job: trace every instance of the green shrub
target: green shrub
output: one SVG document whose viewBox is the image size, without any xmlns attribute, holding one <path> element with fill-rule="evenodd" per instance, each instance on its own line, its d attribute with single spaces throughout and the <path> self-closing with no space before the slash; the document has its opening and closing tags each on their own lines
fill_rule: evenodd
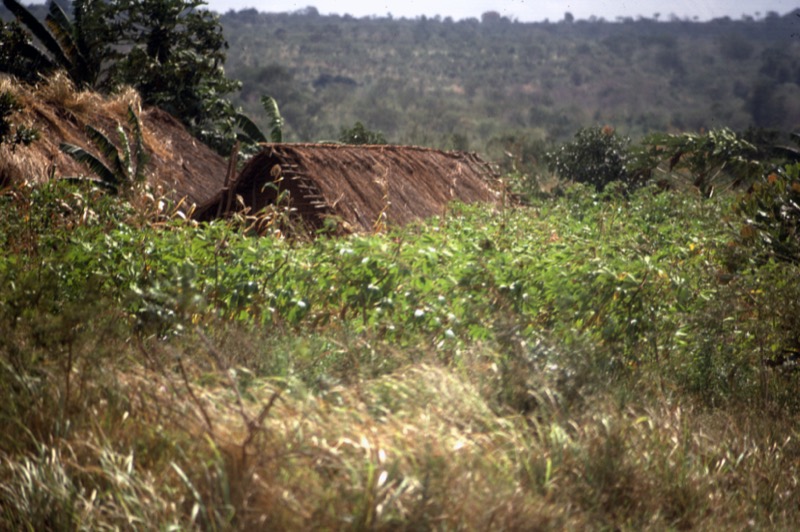
<svg viewBox="0 0 800 532">
<path fill-rule="evenodd" d="M 140 121 L 133 109 L 129 104 L 127 115 L 129 128 L 133 134 L 130 138 L 119 122 L 116 129 L 121 149 L 117 147 L 104 133 L 91 125 L 87 125 L 85 129 L 87 135 L 95 145 L 102 157 L 92 154 L 78 146 L 64 142 L 60 143 L 60 150 L 79 162 L 84 163 L 100 178 L 94 182 L 116 193 L 129 194 L 146 182 L 146 167 L 150 157 L 145 151 Z M 105 164 L 102 158 L 112 162 L 111 167 Z M 84 179 L 78 176 L 78 180 Z"/>
<path fill-rule="evenodd" d="M 658 133 L 650 135 L 643 140 L 640 147 L 632 155 L 629 167 L 639 173 L 650 173 L 660 167 L 667 177 L 668 184 L 672 186 L 682 181 L 687 182 L 705 197 L 710 197 L 716 192 L 739 186 L 745 186 L 765 172 L 756 147 L 734 131 L 726 128 L 706 132 L 673 134 Z"/>
<path fill-rule="evenodd" d="M 297 241 L 249 236 L 240 224 L 146 221 L 124 196 L 113 196 L 82 182 L 16 186 L 0 196 L 0 324 L 0 422 L 12 429 L 0 434 L 0 529 L 115 529 L 142 525 L 165 529 L 278 529 L 405 528 L 501 528 L 728 529 L 750 520 L 756 528 L 789 529 L 797 519 L 799 447 L 793 436 L 800 411 L 793 357 L 799 352 L 800 298 L 796 262 L 747 258 L 745 267 L 724 271 L 731 229 L 720 221 L 735 201 L 729 194 L 707 199 L 681 191 L 659 195 L 653 186 L 621 195 L 580 183 L 566 189 L 564 197 L 534 198 L 527 207 L 451 206 L 444 217 L 379 234 Z M 787 224 L 800 169 L 792 166 L 751 191 L 750 197 L 779 201 L 775 219 Z M 746 254 L 765 241 L 753 238 L 732 247 Z M 751 209 L 758 215 L 772 204 L 765 200 Z"/>
<path fill-rule="evenodd" d="M 359 145 L 384 145 L 388 143 L 384 136 L 381 132 L 376 132 L 369 129 L 360 121 L 355 123 L 352 128 L 348 128 L 342 127 L 340 130 L 339 141 L 346 144 Z"/>
<path fill-rule="evenodd" d="M 608 184 L 614 181 L 627 181 L 629 177 L 626 167 L 629 139 L 618 135 L 611 126 L 584 128 L 576 133 L 574 141 L 561 146 L 557 151 L 547 153 L 547 157 L 550 169 L 564 179 L 587 184 L 594 186 L 598 191 L 602 191 Z"/>
<path fill-rule="evenodd" d="M 743 224 L 740 229 L 738 237 L 739 242 L 748 246 L 753 245 L 758 247 L 757 255 L 764 259 L 772 258 L 781 261 L 800 263 L 800 164 L 786 166 L 785 172 L 769 174 L 766 178 L 753 184 L 748 193 L 744 195 L 736 206 L 736 210 L 743 218 Z"/>
</svg>

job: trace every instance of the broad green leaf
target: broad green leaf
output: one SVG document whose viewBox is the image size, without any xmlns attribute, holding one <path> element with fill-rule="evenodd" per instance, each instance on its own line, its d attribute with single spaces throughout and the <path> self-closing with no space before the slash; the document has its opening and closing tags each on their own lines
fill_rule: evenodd
<svg viewBox="0 0 800 532">
<path fill-rule="evenodd" d="M 15 15 L 24 26 L 43 44 L 47 51 L 55 57 L 57 63 L 67 69 L 71 63 L 60 44 L 49 30 L 29 11 L 21 4 L 15 0 L 3 0 L 4 6 Z"/>
<path fill-rule="evenodd" d="M 265 143 L 269 141 L 257 125 L 247 116 L 241 113 L 235 114 L 236 126 L 242 131 L 244 135 L 248 137 L 246 140 L 253 143 Z"/>
<path fill-rule="evenodd" d="M 270 140 L 277 143 L 282 142 L 282 129 L 284 124 L 284 120 L 280 114 L 277 102 L 272 96 L 262 96 L 261 102 L 270 120 L 270 125 L 271 129 L 270 134 Z"/>
<path fill-rule="evenodd" d="M 120 184 L 118 176 L 113 172 L 100 160 L 95 156 L 80 147 L 67 143 L 61 143 L 59 149 L 77 161 L 88 165 L 93 172 L 100 177 L 103 182 L 117 190 Z"/>
<path fill-rule="evenodd" d="M 101 155 L 111 162 L 113 167 L 113 171 L 117 174 L 120 183 L 127 178 L 125 168 L 115 145 L 103 133 L 92 126 L 87 125 L 85 129 L 89 137 L 98 149 Z"/>
<path fill-rule="evenodd" d="M 143 137 L 140 121 L 133 109 L 129 104 L 128 109 L 128 121 L 134 136 L 133 140 L 134 144 L 135 160 L 135 171 L 128 176 L 135 182 L 138 183 L 143 181 L 145 177 L 145 170 L 149 157 L 144 148 Z"/>
</svg>

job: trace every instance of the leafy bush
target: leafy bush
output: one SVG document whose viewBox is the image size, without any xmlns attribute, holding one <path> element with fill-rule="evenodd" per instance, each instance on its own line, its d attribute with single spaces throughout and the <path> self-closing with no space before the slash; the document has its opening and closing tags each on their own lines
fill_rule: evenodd
<svg viewBox="0 0 800 532">
<path fill-rule="evenodd" d="M 75 84 L 82 88 L 103 86 L 108 89 L 107 76 L 108 60 L 117 57 L 112 47 L 120 42 L 116 41 L 117 35 L 105 19 L 109 11 L 105 3 L 95 0 L 76 0 L 71 6 L 72 17 L 56 2 L 49 2 L 46 15 L 43 22 L 17 0 L 3 0 L 5 7 L 10 10 L 25 27 L 26 32 L 18 25 L 10 25 L 9 30 L 9 43 L 0 48 L 0 71 L 6 71 L 29 82 L 35 82 L 41 77 L 54 74 L 58 70 L 63 70 Z M 33 36 L 43 49 L 33 45 Z"/>
<path fill-rule="evenodd" d="M 0 21 L 0 72 L 6 72 L 28 83 L 35 83 L 39 78 L 40 72 L 44 72 L 51 68 L 51 63 L 48 58 L 36 50 L 31 42 L 30 34 L 25 31 L 16 21 L 8 23 Z"/>
<path fill-rule="evenodd" d="M 127 194 L 131 193 L 137 186 L 141 186 L 145 182 L 146 174 L 146 167 L 149 157 L 144 148 L 141 126 L 138 117 L 129 104 L 127 112 L 128 125 L 133 135 L 130 139 L 121 124 L 117 124 L 118 141 L 120 145 L 119 150 L 102 132 L 90 125 L 86 125 L 86 132 L 101 154 L 100 158 L 77 146 L 67 143 L 61 143 L 60 149 L 77 161 L 87 164 L 97 175 L 99 179 L 98 183 L 115 193 L 121 192 Z M 110 167 L 103 162 L 103 157 L 111 163 Z"/>
<path fill-rule="evenodd" d="M 594 186 L 598 191 L 602 191 L 608 184 L 614 181 L 627 182 L 629 175 L 626 169 L 627 151 L 630 140 L 620 136 L 609 126 L 604 127 L 584 128 L 576 133 L 574 141 L 563 145 L 555 151 L 547 154 L 548 162 L 551 170 L 565 179 Z"/>
<path fill-rule="evenodd" d="M 764 179 L 753 184 L 748 193 L 744 195 L 736 206 L 736 210 L 744 219 L 738 236 L 742 244 L 756 244 L 759 249 L 758 253 L 762 259 L 773 258 L 780 261 L 800 263 L 800 164 L 786 166 L 784 172 L 770 174 Z"/>
<path fill-rule="evenodd" d="M 221 153 L 227 154 L 233 146 L 236 111 L 225 95 L 239 89 L 240 82 L 227 78 L 223 68 L 227 47 L 218 15 L 206 9 L 202 0 L 149 0 L 144 2 L 121 2 L 109 4 L 106 23 L 118 30 L 115 43 L 128 45 L 113 66 L 109 75 L 116 85 L 129 84 L 138 90 L 146 103 L 160 107 L 181 120 L 193 134 Z"/>
<path fill-rule="evenodd" d="M 653 134 L 642 140 L 641 145 L 633 155 L 630 167 L 641 173 L 649 173 L 662 166 L 667 166 L 662 171 L 668 176 L 667 181 L 681 181 L 688 182 L 704 196 L 709 197 L 717 191 L 750 183 L 753 179 L 764 172 L 755 146 L 727 127 L 702 133 Z"/>
<path fill-rule="evenodd" d="M 339 141 L 346 144 L 359 145 L 384 145 L 388 143 L 382 133 L 373 131 L 365 127 L 359 120 L 350 128 L 342 127 L 340 130 Z"/>
<path fill-rule="evenodd" d="M 227 154 L 234 142 L 237 112 L 225 95 L 238 89 L 241 83 L 226 77 L 222 67 L 225 61 L 227 45 L 217 15 L 205 9 L 203 0 L 165 0 L 129 1 L 109 3 L 93 0 L 74 1 L 72 18 L 55 2 L 50 2 L 44 24 L 16 0 L 3 0 L 4 5 L 25 25 L 12 24 L 0 26 L 0 71 L 16 75 L 28 82 L 34 82 L 44 75 L 62 68 L 76 85 L 92 87 L 109 92 L 123 85 L 135 86 L 146 103 L 161 107 L 183 122 L 193 134 L 220 152 Z M 46 52 L 33 45 L 33 37 L 45 48 Z"/>
<path fill-rule="evenodd" d="M 702 198 L 688 193 L 654 194 L 654 187 L 615 196 L 578 183 L 559 198 L 534 198 L 529 207 L 508 207 L 500 217 L 493 207 L 453 205 L 444 217 L 378 234 L 300 242 L 252 237 L 233 223 L 144 222 L 125 197 L 106 194 L 83 183 L 53 182 L 7 189 L 0 197 L 0 348 L 0 419 L 12 429 L 1 434 L 0 528 L 125 528 L 136 522 L 166 529 L 257 529 L 267 522 L 275 529 L 408 528 L 552 528 L 733 528 L 747 520 L 762 528 L 789 528 L 797 522 L 800 468 L 794 432 L 800 413 L 797 372 L 776 366 L 795 352 L 800 310 L 797 262 L 754 260 L 732 274 L 723 270 L 730 232 L 719 220 L 730 213 L 731 197 Z"/>
<path fill-rule="evenodd" d="M 10 116 L 15 112 L 22 109 L 14 94 L 8 91 L 4 91 L 0 93 L 0 144 L 4 143 L 8 143 L 14 146 L 19 144 L 28 145 L 39 138 L 39 132 L 34 128 L 29 128 L 23 125 L 14 125 L 10 120 Z"/>
</svg>

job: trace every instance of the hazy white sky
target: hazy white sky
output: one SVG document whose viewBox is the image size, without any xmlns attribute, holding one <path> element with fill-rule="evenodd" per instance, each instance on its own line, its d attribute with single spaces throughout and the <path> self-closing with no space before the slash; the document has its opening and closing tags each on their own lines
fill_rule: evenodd
<svg viewBox="0 0 800 532">
<path fill-rule="evenodd" d="M 661 20 L 667 20 L 673 14 L 681 18 L 698 18 L 704 20 L 727 16 L 738 20 L 744 15 L 755 16 L 758 12 L 762 17 L 768 12 L 773 11 L 783 15 L 800 7 L 799 0 L 565 0 L 406 0 L 402 1 L 378 0 L 204 0 L 210 9 L 219 13 L 247 8 L 254 8 L 263 12 L 293 12 L 311 6 L 316 7 L 321 14 L 348 14 L 359 17 L 375 15 L 414 18 L 421 15 L 451 17 L 457 20 L 468 18 L 480 18 L 481 14 L 488 11 L 496 11 L 504 16 L 521 21 L 541 21 L 547 19 L 553 22 L 563 19 L 566 11 L 572 13 L 576 19 L 587 19 L 593 15 L 613 22 L 619 17 L 636 17 L 641 16 L 652 18 L 655 13 L 659 13 Z M 23 4 L 44 3 L 48 0 L 22 0 Z"/>
<path fill-rule="evenodd" d="M 759 11 L 762 17 L 766 12 L 775 11 L 782 15 L 800 6 L 798 0 L 674 0 L 667 2 L 663 0 L 505 0 L 408 0 L 402 1 L 374 0 L 206 0 L 210 9 L 222 13 L 232 9 L 237 10 L 250 7 L 266 12 L 291 12 L 313 5 L 323 14 L 348 14 L 358 17 L 373 15 L 385 16 L 389 12 L 395 17 L 413 18 L 423 14 L 430 17 L 435 15 L 450 16 L 457 20 L 472 17 L 479 18 L 483 12 L 496 11 L 507 17 L 521 21 L 562 20 L 565 12 L 569 11 L 578 19 L 586 19 L 593 15 L 613 22 L 618 17 L 652 16 L 658 12 L 665 21 L 673 13 L 681 18 L 697 16 L 701 20 L 727 16 L 737 20 L 744 14 L 753 16 Z"/>
</svg>

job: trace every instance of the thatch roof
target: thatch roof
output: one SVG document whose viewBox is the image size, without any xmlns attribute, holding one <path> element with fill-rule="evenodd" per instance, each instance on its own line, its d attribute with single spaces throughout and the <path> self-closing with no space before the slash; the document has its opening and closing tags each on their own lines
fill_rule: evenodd
<svg viewBox="0 0 800 532">
<path fill-rule="evenodd" d="M 85 133 L 85 126 L 90 125 L 102 131 L 113 143 L 118 141 L 117 124 L 121 124 L 132 139 L 132 134 L 127 128 L 126 112 L 130 104 L 140 118 L 145 148 L 151 157 L 147 167 L 148 183 L 175 200 L 186 198 L 189 205 L 205 203 L 219 191 L 225 180 L 227 165 L 225 159 L 194 138 L 178 121 L 165 112 L 156 108 L 143 108 L 137 93 L 131 89 L 107 98 L 92 92 L 78 92 L 63 75 L 58 75 L 36 87 L 29 87 L 7 77 L 0 77 L 0 92 L 10 91 L 24 108 L 10 116 L 11 123 L 37 128 L 41 138 L 28 146 L 0 144 L 0 184 L 24 181 L 39 181 L 55 177 L 93 176 L 90 170 L 59 150 L 59 145 L 63 142 L 77 145 L 94 154 L 99 154 Z"/>
<path fill-rule="evenodd" d="M 211 219 L 225 214 L 241 202 L 253 213 L 276 201 L 277 190 L 288 191 L 292 207 L 309 228 L 319 228 L 326 218 L 334 218 L 344 231 L 372 231 L 377 224 L 397 225 L 443 213 L 447 203 L 456 200 L 466 203 L 479 202 L 497 203 L 499 186 L 495 171 L 475 154 L 463 152 L 446 152 L 424 148 L 392 145 L 362 146 L 331 144 L 267 144 L 243 169 L 235 182 L 197 210 L 195 215 L 200 219 Z M 241 201 L 233 201 L 237 195 Z"/>
</svg>

